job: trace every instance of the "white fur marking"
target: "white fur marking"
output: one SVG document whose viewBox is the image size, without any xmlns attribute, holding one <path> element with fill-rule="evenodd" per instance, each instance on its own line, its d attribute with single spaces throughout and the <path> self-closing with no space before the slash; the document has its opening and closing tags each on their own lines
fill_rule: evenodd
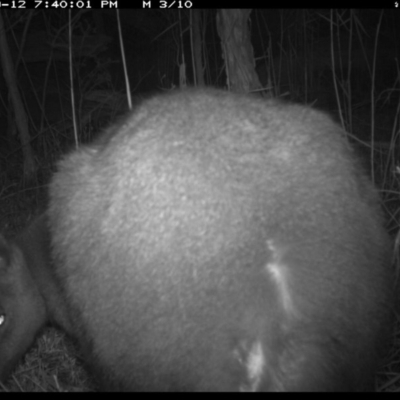
<svg viewBox="0 0 400 400">
<path fill-rule="evenodd" d="M 268 247 L 272 253 L 273 257 L 271 262 L 267 263 L 266 267 L 268 272 L 276 284 L 282 303 L 284 310 L 288 313 L 292 313 L 294 310 L 288 283 L 288 269 L 282 262 L 282 251 L 276 247 L 272 240 L 268 240 L 267 243 Z"/>
<path fill-rule="evenodd" d="M 265 359 L 261 343 L 258 341 L 253 344 L 247 356 L 246 364 L 245 364 L 247 375 L 248 380 L 248 384 L 241 386 L 240 391 L 245 392 L 254 392 L 258 390 L 261 382 L 265 365 Z"/>
</svg>

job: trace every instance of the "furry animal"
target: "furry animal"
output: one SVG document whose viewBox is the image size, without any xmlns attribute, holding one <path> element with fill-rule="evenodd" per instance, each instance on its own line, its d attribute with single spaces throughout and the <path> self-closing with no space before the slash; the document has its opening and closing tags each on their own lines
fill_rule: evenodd
<svg viewBox="0 0 400 400">
<path fill-rule="evenodd" d="M 249 391 L 322 390 L 369 390 L 374 388 L 374 374 L 390 333 L 393 283 L 390 265 L 390 241 L 384 230 L 377 193 L 358 164 L 339 127 L 324 114 L 303 106 L 285 104 L 214 90 L 188 90 L 155 97 L 145 102 L 125 119 L 110 128 L 94 143 L 68 155 L 61 161 L 50 185 L 50 206 L 48 212 L 53 268 L 40 287 L 56 283 L 62 301 L 52 310 L 76 338 L 91 369 L 104 389 L 113 390 Z M 30 262 L 25 249 L 3 242 L 0 252 L 0 305 L 3 310 L 9 287 L 21 285 L 23 280 L 7 278 L 10 267 L 17 269 Z M 36 320 L 21 325 L 19 332 L 29 332 Z M 39 295 L 21 289 L 21 293 L 40 302 Z M 18 310 L 31 309 L 27 304 L 18 298 Z M 9 339 L 3 334 L 0 358 Z"/>
</svg>

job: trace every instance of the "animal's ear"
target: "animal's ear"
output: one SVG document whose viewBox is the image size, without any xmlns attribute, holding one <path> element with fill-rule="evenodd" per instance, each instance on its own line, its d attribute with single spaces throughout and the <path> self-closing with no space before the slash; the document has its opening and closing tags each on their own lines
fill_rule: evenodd
<svg viewBox="0 0 400 400">
<path fill-rule="evenodd" d="M 30 268 L 31 258 L 31 254 L 24 253 L 23 248 L 17 244 L 7 240 L 1 236 L 0 239 L 0 381 L 4 381 L 20 359 L 26 352 L 33 343 L 35 338 L 45 324 L 47 319 L 46 306 Z M 33 245 L 33 248 L 40 253 L 40 249 Z"/>
</svg>

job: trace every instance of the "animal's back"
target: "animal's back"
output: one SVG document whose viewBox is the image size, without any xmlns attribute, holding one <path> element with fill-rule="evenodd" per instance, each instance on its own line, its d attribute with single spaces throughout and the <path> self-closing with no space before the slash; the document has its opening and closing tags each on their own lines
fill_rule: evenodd
<svg viewBox="0 0 400 400">
<path fill-rule="evenodd" d="M 342 390 L 372 388 L 378 356 L 390 325 L 391 285 L 388 239 L 383 229 L 376 193 L 358 166 L 339 129 L 327 116 L 308 108 L 210 90 L 179 92 L 157 97 L 144 103 L 136 112 L 104 134 L 98 142 L 68 156 L 62 161 L 50 187 L 51 203 L 49 213 L 57 274 L 69 299 L 80 341 L 98 375 L 108 388 L 147 390 Z"/>
</svg>

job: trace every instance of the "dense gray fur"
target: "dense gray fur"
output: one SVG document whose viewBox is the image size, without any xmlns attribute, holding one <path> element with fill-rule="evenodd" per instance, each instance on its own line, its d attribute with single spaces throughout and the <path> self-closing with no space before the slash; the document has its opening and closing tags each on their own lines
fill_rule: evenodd
<svg viewBox="0 0 400 400">
<path fill-rule="evenodd" d="M 81 347 L 99 380 L 107 389 L 164 390 L 360 390 L 374 388 L 374 374 L 391 325 L 392 283 L 389 240 L 383 228 L 376 192 L 359 167 L 338 126 L 325 115 L 309 108 L 211 90 L 199 91 L 190 90 L 156 97 L 145 102 L 121 123 L 110 128 L 99 141 L 65 157 L 51 183 L 49 215 L 57 274 L 68 300 Z"/>
</svg>

